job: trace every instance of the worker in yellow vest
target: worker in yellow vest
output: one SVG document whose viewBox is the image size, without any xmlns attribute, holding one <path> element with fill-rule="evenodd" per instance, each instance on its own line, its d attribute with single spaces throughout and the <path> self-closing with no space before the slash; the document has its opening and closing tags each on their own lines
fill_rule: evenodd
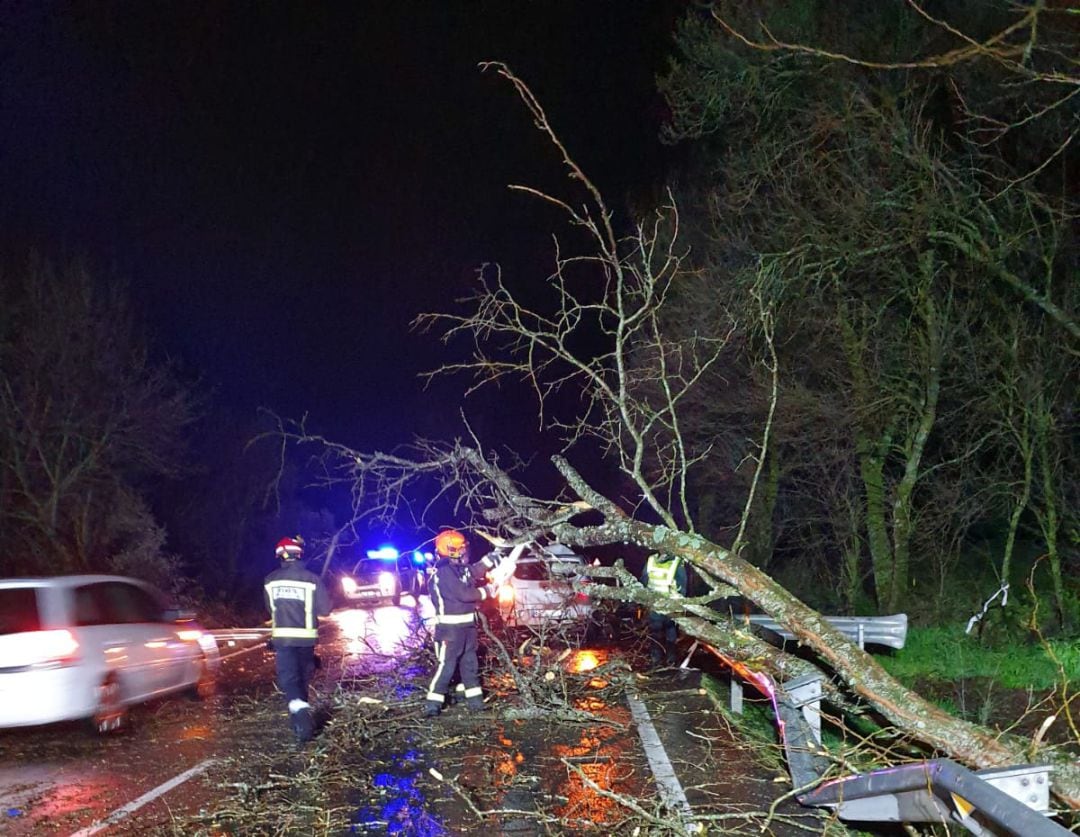
<svg viewBox="0 0 1080 837">
<path fill-rule="evenodd" d="M 686 595 L 688 578 L 685 566 L 681 557 L 663 554 L 653 554 L 648 557 L 641 581 L 648 589 L 672 597 L 682 597 Z M 678 630 L 675 622 L 665 614 L 652 611 L 648 617 L 648 623 L 650 638 L 650 657 L 654 667 L 664 661 L 671 665 L 677 662 L 677 646 Z"/>
</svg>

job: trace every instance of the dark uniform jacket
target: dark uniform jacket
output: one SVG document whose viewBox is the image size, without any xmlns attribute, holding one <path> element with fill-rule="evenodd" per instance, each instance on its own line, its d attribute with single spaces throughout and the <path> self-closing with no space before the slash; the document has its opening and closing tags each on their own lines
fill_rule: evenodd
<svg viewBox="0 0 1080 837">
<path fill-rule="evenodd" d="M 435 609 L 437 625 L 474 625 L 477 604 L 486 598 L 487 590 L 477 587 L 492 564 L 486 561 L 482 561 L 469 565 L 458 565 L 448 559 L 441 559 L 435 566 L 434 573 L 430 580 L 429 587 L 432 603 Z"/>
<path fill-rule="evenodd" d="M 329 596 L 319 577 L 305 568 L 299 561 L 288 561 L 266 577 L 264 584 L 264 599 L 271 614 L 272 624 L 271 637 L 276 645 L 315 645 L 317 640 L 317 616 L 329 616 L 331 605 Z"/>
</svg>

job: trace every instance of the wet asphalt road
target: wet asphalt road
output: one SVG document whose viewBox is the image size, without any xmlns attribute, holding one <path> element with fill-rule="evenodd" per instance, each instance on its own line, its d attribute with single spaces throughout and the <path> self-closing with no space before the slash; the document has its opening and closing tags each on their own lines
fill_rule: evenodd
<svg viewBox="0 0 1080 837">
<path fill-rule="evenodd" d="M 218 639 L 223 657 L 218 696 L 206 703 L 179 696 L 133 708 L 130 732 L 100 739 L 74 724 L 0 732 L 0 835 L 115 835 L 186 833 L 169 828 L 170 822 L 216 808 L 235 792 L 235 763 L 246 752 L 285 747 L 291 742 L 283 704 L 273 684 L 273 657 L 262 639 Z M 526 727 L 488 723 L 485 736 L 476 737 L 476 727 L 453 713 L 439 726 L 439 733 L 461 743 L 456 757 L 441 749 L 426 758 L 445 772 L 449 763 L 465 777 L 476 770 L 481 788 L 493 769 L 507 780 L 492 805 L 527 810 L 543 799 L 562 799 L 558 813 L 569 821 L 581 819 L 600 827 L 622 815 L 610 800 L 588 789 L 562 766 L 568 760 L 601 782 L 646 800 L 656 792 L 641 743 L 628 726 L 631 714 L 624 704 L 606 706 L 602 701 L 581 708 L 614 718 L 625 732 L 617 734 L 601 721 L 593 732 L 577 726 L 528 734 Z M 696 808 L 704 789 L 727 807 L 748 804 L 752 786 L 760 808 L 773 797 L 761 778 L 743 777 L 734 771 L 735 762 L 751 762 L 734 749 L 721 752 L 721 769 L 700 770 L 722 751 L 710 742 L 708 752 L 698 753 L 702 719 L 714 717 L 693 683 L 664 676 L 642 681 L 642 698 L 657 714 L 657 727 L 687 785 L 687 796 Z M 321 687 L 393 672 L 396 680 L 413 674 L 400 668 L 403 647 L 417 642 L 418 613 L 410 607 L 336 611 L 320 628 Z M 424 759 L 411 743 L 401 754 L 400 800 L 383 785 L 373 794 L 382 804 L 371 807 L 360 787 L 354 829 L 361 833 L 386 833 L 388 805 L 401 817 L 403 802 L 423 798 L 416 787 L 430 780 Z M 466 833 L 452 826 L 461 803 L 431 798 L 416 810 L 408 822 L 446 822 L 432 834 Z M 580 649 L 561 663 L 571 670 L 587 671 L 605 658 L 605 652 Z M 503 822 L 505 833 L 540 834 L 529 822 Z M 723 729 L 716 729 L 716 742 L 729 737 Z M 667 684 L 653 695 L 648 683 Z M 785 829 L 769 830 L 767 834 L 787 834 Z M 697 731 L 688 737 L 683 725 Z M 138 808 L 125 815 L 125 806 Z"/>
<path fill-rule="evenodd" d="M 92 830 L 111 814 L 149 794 L 161 794 L 144 803 L 140 813 L 165 806 L 171 812 L 189 813 L 210 802 L 202 783 L 185 781 L 162 793 L 161 785 L 207 770 L 215 758 L 231 753 L 237 742 L 227 719 L 251 701 L 273 704 L 276 699 L 272 655 L 262 637 L 218 637 L 222 661 L 217 695 L 206 703 L 179 695 L 132 708 L 130 729 L 121 735 L 98 737 L 76 723 L 0 731 L 0 835 L 129 833 L 136 815 L 112 827 Z M 320 628 L 320 652 L 334 677 L 373 672 L 392 664 L 396 646 L 410 637 L 416 625 L 415 611 L 405 607 L 338 611 Z"/>
</svg>

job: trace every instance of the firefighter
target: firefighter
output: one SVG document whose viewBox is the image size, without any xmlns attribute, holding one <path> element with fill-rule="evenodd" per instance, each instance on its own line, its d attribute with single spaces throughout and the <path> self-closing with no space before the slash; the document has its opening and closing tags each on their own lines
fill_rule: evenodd
<svg viewBox="0 0 1080 837">
<path fill-rule="evenodd" d="M 648 557 L 642 579 L 643 584 L 651 590 L 670 597 L 679 598 L 686 595 L 687 587 L 687 573 L 681 557 L 663 554 L 653 554 Z M 677 661 L 677 641 L 678 633 L 676 623 L 669 616 L 652 610 L 648 617 L 649 632 L 652 639 L 650 646 L 650 655 L 653 665 L 659 665 L 663 659 L 670 664 Z"/>
<path fill-rule="evenodd" d="M 445 706 L 448 686 L 456 671 L 461 678 L 462 694 L 470 711 L 483 711 L 485 707 L 480 680 L 477 652 L 478 636 L 476 621 L 476 605 L 491 595 L 491 590 L 483 584 L 486 573 L 501 561 L 498 555 L 490 555 L 472 565 L 468 563 L 468 544 L 463 534 L 453 529 L 444 529 L 435 537 L 435 549 L 438 559 L 429 581 L 429 592 L 435 611 L 435 644 L 437 665 L 427 693 L 424 709 L 425 717 L 436 717 Z"/>
<path fill-rule="evenodd" d="M 319 577 L 305 568 L 301 562 L 304 540 L 299 536 L 282 538 L 276 546 L 275 552 L 283 566 L 267 575 L 264 585 L 265 603 L 271 614 L 271 644 L 275 652 L 277 683 L 287 702 L 291 726 L 299 744 L 304 744 L 314 736 L 315 724 L 308 698 L 308 686 L 316 665 L 315 648 L 318 636 L 318 617 L 328 616 L 330 612 L 330 598 Z"/>
</svg>

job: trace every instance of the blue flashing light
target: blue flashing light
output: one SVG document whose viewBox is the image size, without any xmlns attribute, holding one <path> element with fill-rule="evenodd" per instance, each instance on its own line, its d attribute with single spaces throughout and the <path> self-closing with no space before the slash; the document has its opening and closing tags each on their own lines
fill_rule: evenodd
<svg viewBox="0 0 1080 837">
<path fill-rule="evenodd" d="M 423 553 L 418 551 L 413 553 L 412 559 L 414 564 L 418 565 L 422 565 L 425 563 L 426 559 Z"/>
<path fill-rule="evenodd" d="M 392 546 L 383 546 L 375 550 L 368 550 L 366 554 L 368 558 L 384 560 L 396 560 L 399 556 L 398 550 Z"/>
</svg>

